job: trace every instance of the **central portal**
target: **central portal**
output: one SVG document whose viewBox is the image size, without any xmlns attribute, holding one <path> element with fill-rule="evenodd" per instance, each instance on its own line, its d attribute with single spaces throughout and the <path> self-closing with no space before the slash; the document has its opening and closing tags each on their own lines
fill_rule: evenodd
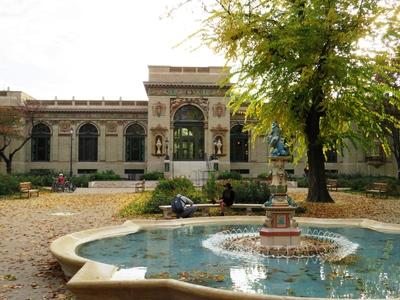
<svg viewBox="0 0 400 300">
<path fill-rule="evenodd" d="M 174 117 L 174 136 L 173 159 L 177 161 L 199 161 L 204 160 L 204 116 L 201 110 L 195 106 L 191 105 L 186 105 L 178 109 Z"/>
</svg>

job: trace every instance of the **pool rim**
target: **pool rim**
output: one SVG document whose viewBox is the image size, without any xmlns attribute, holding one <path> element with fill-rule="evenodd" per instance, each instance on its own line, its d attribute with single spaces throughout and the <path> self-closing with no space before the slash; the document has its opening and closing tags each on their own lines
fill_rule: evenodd
<svg viewBox="0 0 400 300">
<path fill-rule="evenodd" d="M 267 299 L 329 299 L 327 298 L 310 298 L 289 296 L 267 295 L 257 295 L 202 286 L 172 279 L 115 280 L 111 280 L 112 274 L 118 270 L 116 266 L 102 263 L 85 258 L 76 254 L 76 249 L 81 245 L 95 240 L 131 234 L 143 230 L 174 228 L 185 226 L 215 224 L 249 224 L 262 225 L 265 220 L 265 216 L 226 216 L 224 217 L 203 217 L 186 219 L 160 220 L 137 219 L 127 221 L 119 225 L 96 228 L 72 233 L 62 236 L 51 243 L 50 250 L 61 266 L 64 273 L 67 277 L 72 277 L 67 284 L 68 288 L 79 297 L 80 294 L 88 295 L 88 290 L 95 294 L 101 291 L 102 299 L 106 299 L 107 292 L 113 295 L 120 294 L 123 300 L 123 294 L 129 295 L 133 291 L 147 297 L 147 293 L 155 296 L 150 299 L 162 299 L 157 296 L 159 292 L 164 298 L 167 292 L 170 295 L 168 299 L 236 299 L 244 300 Z M 300 225 L 305 226 L 340 227 L 356 227 L 368 229 L 384 233 L 400 234 L 400 224 L 385 223 L 367 219 L 323 219 L 317 218 L 295 217 L 296 222 Z M 96 299 L 96 294 L 92 297 L 88 296 L 84 299 Z M 182 293 L 186 296 L 179 297 Z"/>
</svg>

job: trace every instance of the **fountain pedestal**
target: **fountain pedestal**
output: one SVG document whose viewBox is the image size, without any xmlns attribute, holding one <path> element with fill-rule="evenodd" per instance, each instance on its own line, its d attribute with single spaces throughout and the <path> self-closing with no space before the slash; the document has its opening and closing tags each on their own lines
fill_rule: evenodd
<svg viewBox="0 0 400 300">
<path fill-rule="evenodd" d="M 290 205 L 291 200 L 287 193 L 286 174 L 284 168 L 285 162 L 289 161 L 291 157 L 285 156 L 270 157 L 272 164 L 272 171 L 271 196 L 270 200 L 265 203 L 266 207 L 266 219 L 263 227 L 260 231 L 260 239 L 261 245 L 265 247 L 288 246 L 298 246 L 300 242 L 301 229 L 298 228 L 297 224 L 293 218 L 296 208 Z"/>
</svg>

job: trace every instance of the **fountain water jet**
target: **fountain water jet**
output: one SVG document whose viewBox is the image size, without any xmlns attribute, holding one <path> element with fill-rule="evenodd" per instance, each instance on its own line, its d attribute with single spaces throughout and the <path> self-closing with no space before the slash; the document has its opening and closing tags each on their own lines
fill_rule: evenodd
<svg viewBox="0 0 400 300">
<path fill-rule="evenodd" d="M 254 230 L 247 232 L 226 231 L 216 235 L 204 243 L 205 246 L 217 252 L 227 251 L 236 255 L 247 255 L 250 253 L 257 257 L 280 258 L 312 258 L 316 257 L 324 260 L 337 261 L 354 252 L 357 248 L 357 244 L 354 244 L 341 236 L 327 231 L 322 232 L 308 232 L 301 236 L 301 230 L 298 226 L 297 222 L 293 219 L 297 206 L 293 200 L 287 195 L 287 180 L 284 166 L 286 162 L 290 160 L 288 148 L 281 137 L 281 132 L 279 126 L 274 122 L 272 126 L 272 130 L 268 138 L 269 143 L 272 148 L 270 160 L 272 164 L 272 180 L 270 188 L 271 192 L 270 199 L 264 203 L 266 214 L 266 218 L 263 227 L 259 230 L 259 234 Z"/>
</svg>

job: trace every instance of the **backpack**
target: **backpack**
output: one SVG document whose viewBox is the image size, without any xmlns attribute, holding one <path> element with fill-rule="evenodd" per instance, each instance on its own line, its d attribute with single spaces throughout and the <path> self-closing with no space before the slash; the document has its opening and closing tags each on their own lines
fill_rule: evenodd
<svg viewBox="0 0 400 300">
<path fill-rule="evenodd" d="M 182 213 L 184 210 L 184 206 L 183 202 L 180 197 L 174 197 L 174 198 L 171 203 L 171 207 L 173 212 L 176 213 Z"/>
</svg>

